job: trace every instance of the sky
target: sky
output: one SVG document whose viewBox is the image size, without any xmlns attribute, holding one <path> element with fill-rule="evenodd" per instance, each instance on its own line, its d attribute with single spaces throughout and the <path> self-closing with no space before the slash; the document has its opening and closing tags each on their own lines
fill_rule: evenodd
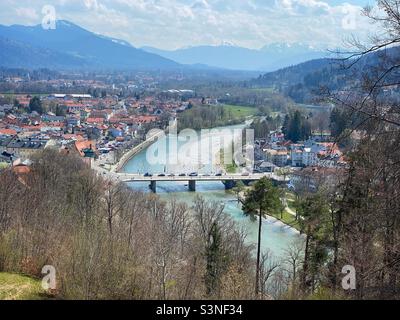
<svg viewBox="0 0 400 320">
<path fill-rule="evenodd" d="M 45 16 L 42 9 L 49 5 L 54 7 L 57 19 L 67 20 L 93 32 L 128 41 L 136 47 L 149 46 L 171 50 L 188 46 L 229 44 L 256 49 L 272 43 L 302 43 L 321 49 L 343 47 L 348 39 L 354 36 L 362 40 L 372 33 L 376 26 L 370 24 L 369 20 L 360 14 L 362 8 L 368 4 L 374 6 L 375 0 L 201 0 L 0 0 L 0 24 L 7 25 L 16 24 L 31 25 L 40 24 Z"/>
</svg>

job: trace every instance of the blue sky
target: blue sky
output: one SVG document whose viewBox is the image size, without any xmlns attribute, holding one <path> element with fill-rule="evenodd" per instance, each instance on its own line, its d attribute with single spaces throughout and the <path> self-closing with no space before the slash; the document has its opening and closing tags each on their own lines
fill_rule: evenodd
<svg viewBox="0 0 400 320">
<path fill-rule="evenodd" d="M 23 24 L 27 25 L 40 24 L 43 18 L 42 9 L 44 5 L 52 5 L 56 10 L 57 18 L 68 20 L 94 32 L 126 40 L 138 47 L 148 45 L 166 49 L 174 49 L 182 47 L 198 45 L 215 45 L 226 43 L 252 48 L 260 48 L 267 44 L 276 42 L 291 43 L 299 42 L 323 49 L 341 47 L 348 37 L 355 36 L 363 40 L 376 29 L 366 18 L 360 15 L 361 8 L 367 4 L 376 5 L 374 0 L 351 0 L 347 1 L 337 0 L 34 0 L 0 0 L 0 24 Z"/>
</svg>

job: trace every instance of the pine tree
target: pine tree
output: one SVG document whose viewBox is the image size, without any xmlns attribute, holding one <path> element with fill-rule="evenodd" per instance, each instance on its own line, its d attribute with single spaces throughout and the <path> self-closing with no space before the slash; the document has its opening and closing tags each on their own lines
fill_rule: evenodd
<svg viewBox="0 0 400 320">
<path fill-rule="evenodd" d="M 212 226 L 210 231 L 208 244 L 206 248 L 206 252 L 205 254 L 207 263 L 206 268 L 205 282 L 207 295 L 211 296 L 217 294 L 220 284 L 221 273 L 222 267 L 223 259 L 222 238 L 220 229 L 217 223 L 215 221 Z"/>
<path fill-rule="evenodd" d="M 262 219 L 265 214 L 279 211 L 281 205 L 280 194 L 278 188 L 273 186 L 271 181 L 265 177 L 264 177 L 255 184 L 253 189 L 247 192 L 243 207 L 244 213 L 254 219 L 258 216 L 259 222 L 257 253 L 256 276 L 256 283 L 255 290 L 257 296 L 260 291 L 260 269 L 261 247 Z"/>
</svg>

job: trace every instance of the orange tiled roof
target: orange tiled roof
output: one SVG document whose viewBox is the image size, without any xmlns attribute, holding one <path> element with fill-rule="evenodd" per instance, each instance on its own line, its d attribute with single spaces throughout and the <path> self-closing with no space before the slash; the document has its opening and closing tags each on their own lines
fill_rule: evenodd
<svg viewBox="0 0 400 320">
<path fill-rule="evenodd" d="M 90 140 L 86 140 L 82 141 L 77 141 L 75 142 L 75 146 L 79 153 L 83 158 L 84 154 L 83 150 L 87 149 L 91 149 L 94 151 L 96 151 L 96 146 L 94 141 Z"/>
<path fill-rule="evenodd" d="M 15 130 L 11 129 L 0 129 L 0 134 L 5 135 L 15 135 L 18 133 Z"/>
</svg>

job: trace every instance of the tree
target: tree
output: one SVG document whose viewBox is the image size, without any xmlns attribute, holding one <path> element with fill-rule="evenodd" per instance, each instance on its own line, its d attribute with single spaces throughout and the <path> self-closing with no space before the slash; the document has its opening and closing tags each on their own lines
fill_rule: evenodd
<svg viewBox="0 0 400 320">
<path fill-rule="evenodd" d="M 296 110 L 294 113 L 288 114 L 285 117 L 283 126 L 282 131 L 285 135 L 286 139 L 290 140 L 296 143 L 298 141 L 307 139 L 311 133 L 311 126 L 308 120 L 303 116 L 299 110 Z"/>
<path fill-rule="evenodd" d="M 20 106 L 21 106 L 19 101 L 17 100 L 19 99 L 14 99 L 13 104 L 14 107 L 16 108 L 20 108 Z"/>
<path fill-rule="evenodd" d="M 298 220 L 302 230 L 306 235 L 302 275 L 302 287 L 305 292 L 309 287 L 313 293 L 315 287 L 316 279 L 319 269 L 324 263 L 328 253 L 327 250 L 327 244 L 330 236 L 329 219 L 329 208 L 325 198 L 320 194 L 312 194 L 303 199 L 299 208 L 301 219 Z"/>
<path fill-rule="evenodd" d="M 265 214 L 270 213 L 277 212 L 280 208 L 281 203 L 279 190 L 273 186 L 271 181 L 265 177 L 264 177 L 255 183 L 254 187 L 246 193 L 245 199 L 243 205 L 243 210 L 246 215 L 249 215 L 254 221 L 258 215 L 259 222 L 258 235 L 257 251 L 256 274 L 255 292 L 257 296 L 260 292 L 261 285 L 260 280 L 261 269 L 260 271 L 261 251 L 262 220 Z"/>
<path fill-rule="evenodd" d="M 217 292 L 220 285 L 221 270 L 221 266 L 223 258 L 222 238 L 220 228 L 215 221 L 212 225 L 211 230 L 209 236 L 208 245 L 205 252 L 206 260 L 206 273 L 205 277 L 206 291 L 207 295 L 213 295 Z"/>
<path fill-rule="evenodd" d="M 240 196 L 243 191 L 244 191 L 245 187 L 244 183 L 241 181 L 237 181 L 235 185 L 232 190 L 235 194 L 237 198 L 238 204 L 240 201 Z"/>
<path fill-rule="evenodd" d="M 40 114 L 44 113 L 43 112 L 42 102 L 41 101 L 39 97 L 35 96 L 30 100 L 29 107 L 30 112 L 34 112 L 34 111 Z"/>
<path fill-rule="evenodd" d="M 302 136 L 302 120 L 301 116 L 300 111 L 296 110 L 291 120 L 290 126 L 289 139 L 293 141 L 294 142 L 296 142 L 300 140 Z"/>
<path fill-rule="evenodd" d="M 282 132 L 283 132 L 285 136 L 288 136 L 290 131 L 290 118 L 289 114 L 286 114 L 284 120 L 282 128 Z"/>
<path fill-rule="evenodd" d="M 336 138 L 340 137 L 340 135 L 344 132 L 347 127 L 348 119 L 348 115 L 341 109 L 337 107 L 332 110 L 330 117 L 330 128 L 332 136 Z"/>
</svg>

